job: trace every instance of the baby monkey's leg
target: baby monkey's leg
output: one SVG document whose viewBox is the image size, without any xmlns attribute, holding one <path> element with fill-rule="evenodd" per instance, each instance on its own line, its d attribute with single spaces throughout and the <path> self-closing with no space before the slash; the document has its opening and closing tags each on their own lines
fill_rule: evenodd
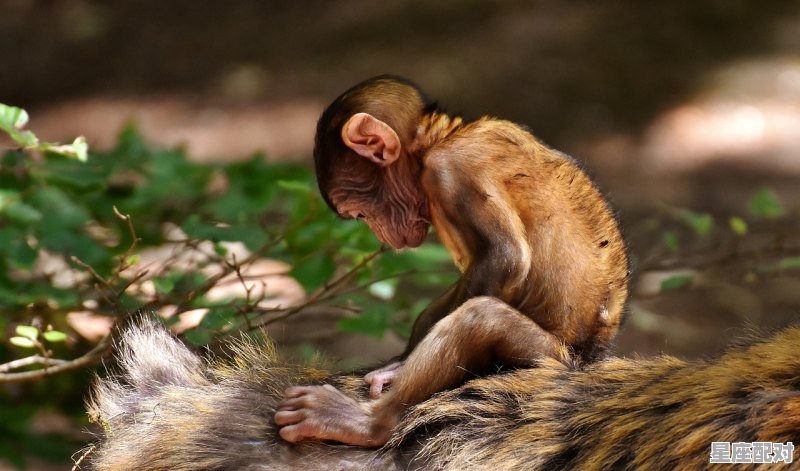
<svg viewBox="0 0 800 471">
<path fill-rule="evenodd" d="M 516 366 L 522 367 L 534 365 L 539 357 L 550 356 L 567 363 L 570 351 L 553 335 L 541 328 L 536 322 L 495 298 L 481 297 L 471 299 L 436 324 L 411 353 L 399 371 L 389 391 L 376 401 L 359 402 L 329 385 L 293 387 L 289 389 L 275 416 L 282 437 L 292 443 L 308 438 L 337 441 L 348 444 L 377 448 L 385 444 L 404 410 L 429 398 L 434 394 L 460 384 L 469 376 L 484 373 L 493 365 Z"/>
</svg>

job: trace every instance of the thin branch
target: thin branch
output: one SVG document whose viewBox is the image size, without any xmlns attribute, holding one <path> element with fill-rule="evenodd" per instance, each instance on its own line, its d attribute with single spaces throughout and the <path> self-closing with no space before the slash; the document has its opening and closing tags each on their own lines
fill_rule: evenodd
<svg viewBox="0 0 800 471">
<path fill-rule="evenodd" d="M 69 361 L 45 357 L 37 354 L 28 357 L 15 360 L 2 364 L 0 364 L 0 373 L 8 372 L 21 367 L 39 364 L 50 366 L 51 365 L 59 365 L 67 363 Z"/>
<path fill-rule="evenodd" d="M 93 453 L 95 449 L 95 445 L 91 444 L 84 449 L 77 452 L 72 456 L 74 461 L 74 465 L 71 469 L 71 471 L 75 471 L 79 470 L 82 462 Z M 75 461 L 74 458 L 77 453 L 80 453 L 80 457 Z"/>
<path fill-rule="evenodd" d="M 377 257 L 388 250 L 387 246 L 382 245 L 379 249 L 366 257 L 353 267 L 330 283 L 325 285 L 307 300 L 299 305 L 286 309 L 280 314 L 271 317 L 267 319 L 258 320 L 253 323 L 253 327 L 263 327 L 276 322 L 283 320 L 300 311 L 312 305 L 319 303 L 321 299 L 328 299 L 331 294 L 339 286 L 350 279 L 356 273 L 362 269 L 370 262 Z"/>
<path fill-rule="evenodd" d="M 143 270 L 137 274 L 129 280 L 120 288 L 116 290 L 116 294 L 119 298 L 128 288 L 139 281 L 146 276 L 149 272 L 149 270 Z"/>
<path fill-rule="evenodd" d="M 133 254 L 141 239 L 137 237 L 131 216 L 128 214 L 122 214 L 116 206 L 112 206 L 114 214 L 120 219 L 127 224 L 128 230 L 131 236 L 132 241 L 126 252 L 119 257 L 119 263 L 114 272 L 116 276 L 130 266 L 127 261 L 129 257 Z"/>
<path fill-rule="evenodd" d="M 82 368 L 94 364 L 111 351 L 110 335 L 106 335 L 94 348 L 82 356 L 69 361 L 65 360 L 59 360 L 59 363 L 53 366 L 45 364 L 45 368 L 33 371 L 13 373 L 0 373 L 0 383 L 20 382 L 37 380 L 45 377 Z M 49 359 L 48 363 L 53 362 L 55 359 Z M 17 361 L 26 360 L 25 358 Z"/>
<path fill-rule="evenodd" d="M 223 263 L 220 272 L 207 278 L 206 282 L 187 293 L 185 297 L 177 306 L 176 312 L 182 312 L 187 304 L 193 300 L 198 296 L 204 294 L 214 287 L 224 278 L 234 272 L 233 266 L 222 257 L 221 258 Z M 257 260 L 265 251 L 274 246 L 282 240 L 284 236 L 279 236 L 266 242 L 260 247 L 249 255 L 242 262 L 236 263 L 240 268 Z M 183 242 L 189 246 L 192 240 L 187 240 Z"/>
<path fill-rule="evenodd" d="M 90 265 L 84 262 L 74 255 L 70 257 L 72 262 L 82 267 L 91 273 L 94 278 L 101 283 L 107 288 L 110 288 L 109 282 L 104 278 Z"/>
<path fill-rule="evenodd" d="M 256 285 L 254 284 L 250 286 L 247 285 L 245 276 L 241 272 L 242 265 L 236 263 L 236 258 L 235 254 L 232 254 L 232 263 L 224 262 L 227 264 L 233 269 L 238 280 L 245 291 L 245 299 L 242 305 L 237 307 L 237 311 L 244 319 L 247 330 L 252 330 L 253 328 L 251 321 L 247 313 L 252 311 L 266 296 L 266 284 L 262 279 L 261 284 L 262 289 L 258 299 L 254 300 L 251 297 Z"/>
<path fill-rule="evenodd" d="M 342 291 L 337 293 L 332 293 L 329 297 L 321 299 L 320 301 L 325 301 L 333 298 L 334 297 L 360 291 L 382 281 L 399 278 L 418 273 L 420 272 L 414 268 L 401 272 L 374 279 L 367 282 Z M 426 271 L 423 273 L 433 273 L 437 272 L 432 270 L 430 271 Z"/>
<path fill-rule="evenodd" d="M 751 259 L 762 258 L 766 256 L 790 256 L 800 254 L 800 248 L 796 249 L 779 246 L 779 244 L 745 250 L 741 250 L 738 246 L 729 250 L 719 250 L 713 253 L 706 251 L 687 254 L 676 257 L 655 259 L 642 262 L 637 272 L 641 273 L 651 271 L 684 268 L 699 268 L 719 266 L 745 259 Z"/>
</svg>

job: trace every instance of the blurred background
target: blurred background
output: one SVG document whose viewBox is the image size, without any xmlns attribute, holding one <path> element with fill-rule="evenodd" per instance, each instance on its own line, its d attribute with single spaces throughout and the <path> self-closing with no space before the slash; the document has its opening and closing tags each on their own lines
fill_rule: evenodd
<svg viewBox="0 0 800 471">
<path fill-rule="evenodd" d="M 670 2 L 608 1 L 337 1 L 176 1 L 0 0 L 0 102 L 28 109 L 31 127 L 44 140 L 66 141 L 83 134 L 95 150 L 114 147 L 123 124 L 134 121 L 146 141 L 158 147 L 182 147 L 195 162 L 239 161 L 261 151 L 269 160 L 310 164 L 314 123 L 324 106 L 350 85 L 376 74 L 395 73 L 413 80 L 446 109 L 473 118 L 488 114 L 526 124 L 543 142 L 581 159 L 614 204 L 629 240 L 636 274 L 629 320 L 618 346 L 619 355 L 670 353 L 689 359 L 713 354 L 747 330 L 780 326 L 798 318 L 800 303 L 800 3 L 794 1 L 680 0 Z M 75 442 L 90 440 L 79 424 L 54 409 L 25 424 L 43 434 L 63 434 Z M 402 341 L 389 335 L 369 351 L 350 352 L 325 339 L 312 344 L 337 357 L 356 355 L 375 361 L 398 352 Z M 33 455 L 24 462 L 27 469 L 69 469 L 71 464 L 47 462 Z M 664 290 L 664 281 L 691 275 L 691 289 Z M 16 469 L 0 459 L 0 470 Z M 79 407 L 81 390 L 71 396 Z M 14 410 L 0 411 L 13 421 Z M 731 220 L 747 222 L 746 231 Z M 710 216 L 714 229 L 704 228 Z"/>
</svg>

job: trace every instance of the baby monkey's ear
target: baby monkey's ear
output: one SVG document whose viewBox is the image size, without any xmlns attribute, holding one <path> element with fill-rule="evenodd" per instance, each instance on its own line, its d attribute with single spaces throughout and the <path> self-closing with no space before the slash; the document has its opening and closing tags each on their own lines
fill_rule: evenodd
<svg viewBox="0 0 800 471">
<path fill-rule="evenodd" d="M 390 165 L 399 157 L 401 148 L 400 140 L 396 132 L 386 123 L 367 113 L 357 113 L 348 119 L 342 128 L 341 136 L 345 145 L 358 154 L 383 167 Z"/>
</svg>

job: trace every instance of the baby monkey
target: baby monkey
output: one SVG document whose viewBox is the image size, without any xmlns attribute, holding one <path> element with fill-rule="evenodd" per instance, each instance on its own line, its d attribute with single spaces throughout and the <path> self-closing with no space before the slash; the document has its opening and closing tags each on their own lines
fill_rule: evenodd
<svg viewBox="0 0 800 471">
<path fill-rule="evenodd" d="M 318 184 L 325 200 L 341 217 L 363 219 L 380 240 L 396 249 L 421 245 L 431 224 L 462 274 L 458 282 L 426 308 L 413 325 L 412 335 L 400 361 L 366 375 L 372 401 L 360 402 L 329 385 L 290 387 L 274 418 L 282 437 L 291 443 L 307 439 L 333 440 L 348 444 L 377 448 L 385 444 L 402 411 L 464 381 L 470 375 L 486 373 L 497 367 L 530 367 L 544 355 L 571 364 L 600 358 L 618 330 L 628 292 L 629 268 L 625 245 L 614 214 L 598 189 L 573 159 L 540 143 L 529 131 L 511 122 L 488 117 L 469 122 L 439 111 L 416 86 L 400 78 L 381 75 L 358 84 L 337 98 L 323 113 L 317 125 L 314 154 Z"/>
</svg>

